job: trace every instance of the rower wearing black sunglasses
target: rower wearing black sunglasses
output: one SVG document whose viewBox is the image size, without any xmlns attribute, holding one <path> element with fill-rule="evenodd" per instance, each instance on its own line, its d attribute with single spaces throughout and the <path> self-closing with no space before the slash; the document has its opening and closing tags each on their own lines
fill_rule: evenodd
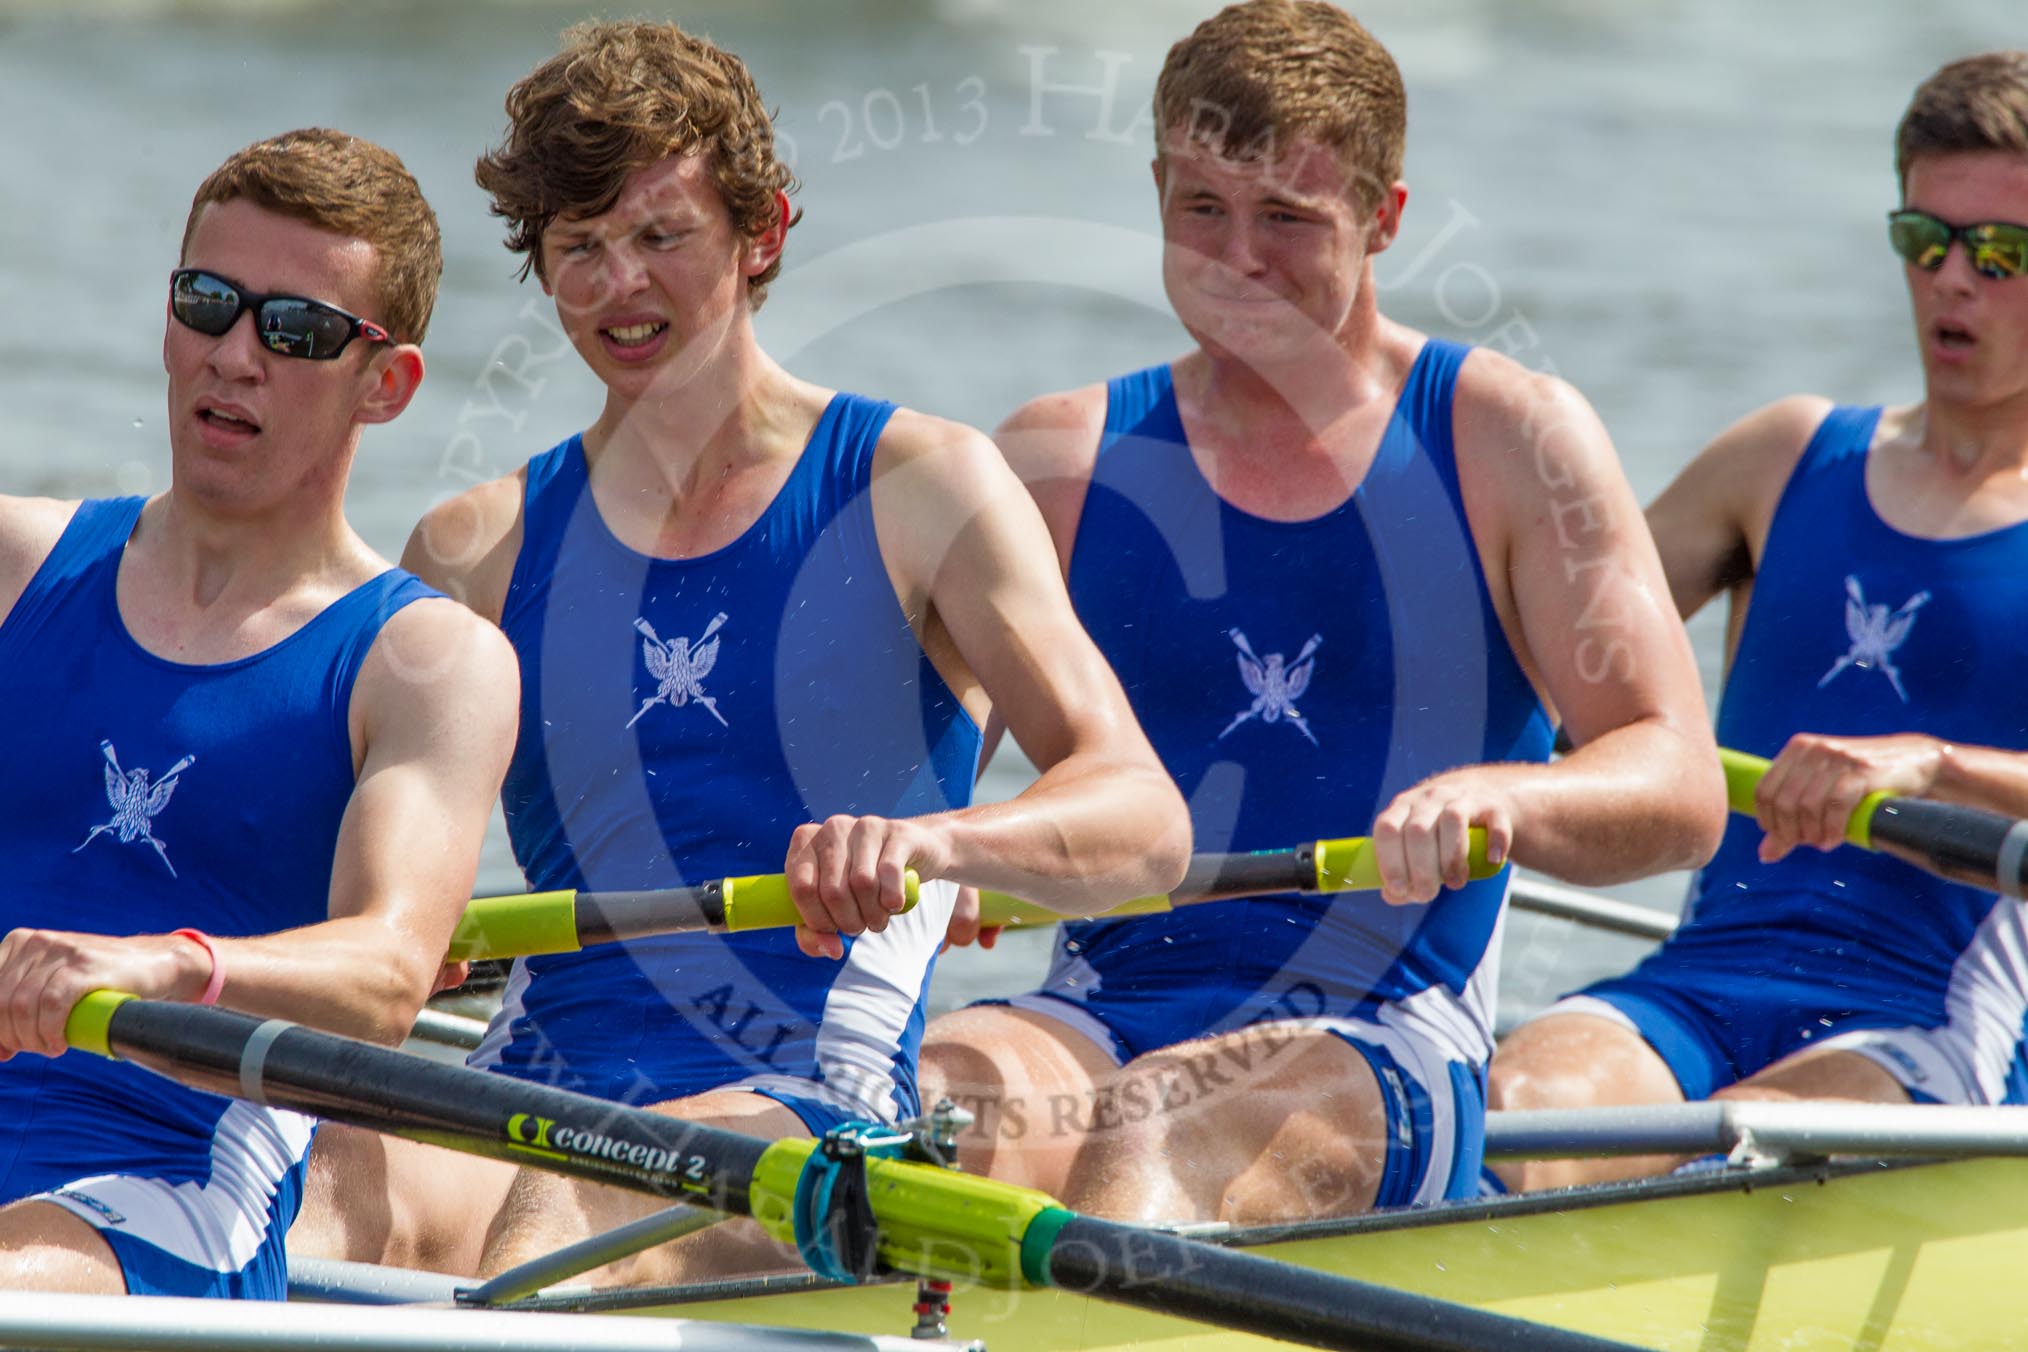
<svg viewBox="0 0 2028 1352">
<path fill-rule="evenodd" d="M 2028 52 L 2001 52 L 1949 64 L 1919 88 L 1897 132 L 1901 206 L 1888 215 L 1888 243 L 1905 263 L 1926 392 L 1912 407 L 1841 407 L 1817 397 L 1788 398 L 1737 423 L 1691 464 L 1648 513 L 1678 607 L 1687 616 L 1723 590 L 1734 604 L 1720 743 L 1775 758 L 1757 793 L 1758 820 L 1736 815 L 1718 854 L 1694 884 L 1683 927 L 1631 975 L 1592 986 L 1517 1031 L 1493 1062 L 1493 1106 L 1523 1108 L 1672 1101 L 1700 1097 L 2028 1103 L 2028 909 L 1991 893 L 1936 880 L 1897 860 L 1842 846 L 1848 813 L 1869 792 L 1941 799 L 2028 817 L 2028 718 L 2019 693 L 2028 647 L 2019 619 L 2028 606 L 2028 281 Z M 1651 1171 L 1665 1160 L 1513 1165 L 1506 1181 L 1532 1189 Z"/>
<path fill-rule="evenodd" d="M 395 341 L 385 328 L 324 302 L 303 297 L 259 294 L 215 273 L 196 268 L 179 268 L 171 274 L 170 311 L 181 324 L 210 337 L 226 335 L 242 313 L 254 311 L 258 338 L 271 351 L 287 356 L 323 361 L 338 358 L 355 336 L 373 343 L 391 343 Z"/>
<path fill-rule="evenodd" d="M 516 686 L 511 654 L 497 631 L 372 552 L 342 514 L 347 473 L 363 427 L 401 414 L 423 374 L 420 347 L 441 270 L 437 226 L 413 179 L 390 152 L 338 132 L 289 133 L 235 154 L 200 186 L 188 218 L 163 341 L 172 479 L 164 495 L 80 502 L 0 498 L 0 700 L 13 714 L 0 729 L 0 931 L 0 1289 L 282 1298 L 286 1279 L 282 1242 L 299 1198 L 312 1124 L 305 1117 L 194 1092 L 132 1065 L 61 1054 L 70 1007 L 94 988 L 222 1005 L 388 1042 L 400 1038 L 428 993 L 475 872 L 478 847 L 512 739 Z"/>
</svg>

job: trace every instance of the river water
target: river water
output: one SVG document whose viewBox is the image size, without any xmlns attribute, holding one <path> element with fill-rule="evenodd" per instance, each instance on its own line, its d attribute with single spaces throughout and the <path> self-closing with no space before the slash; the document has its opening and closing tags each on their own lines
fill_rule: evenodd
<svg viewBox="0 0 2028 1352">
<path fill-rule="evenodd" d="M 2023 41 L 2018 0 L 1927 0 L 1922 6 L 1750 0 L 1388 0 L 1356 9 L 1401 61 L 1410 95 L 1407 223 L 1377 276 L 1387 311 L 1437 335 L 1494 345 L 1575 382 L 1599 408 L 1645 501 L 1717 430 L 1759 404 L 1802 389 L 1858 402 L 1920 394 L 1905 301 L 1880 217 L 1896 202 L 1890 132 L 1914 84 L 1947 58 Z M 0 2 L 0 389 L 0 491 L 70 496 L 159 490 L 168 473 L 159 349 L 163 287 L 193 187 L 231 149 L 293 125 L 334 124 L 394 147 L 416 173 L 443 220 L 447 265 L 421 395 L 398 423 L 368 433 L 350 496 L 354 523 L 390 557 L 427 506 L 575 431 L 598 407 L 597 385 L 563 354 L 538 291 L 516 282 L 470 165 L 501 131 L 501 96 L 584 11 L 548 3 Z M 1145 103 L 1166 47 L 1212 6 L 1171 0 L 879 0 L 867 3 L 700 0 L 648 6 L 742 53 L 773 106 L 804 185 L 785 270 L 759 323 L 769 348 L 808 378 L 988 426 L 1026 398 L 1174 356 L 1184 343 L 1160 296 Z M 1507 1010 L 1629 961 L 1640 946 L 1516 919 L 1508 939 Z M 1018 986 L 1034 975 L 1044 937 L 1029 933 L 944 964 L 938 1003 Z M 1716 685 L 1720 622 L 1709 612 L 1691 625 L 1708 684 Z M 482 891 L 519 890 L 497 830 L 480 879 Z M 1673 908 L 1681 879 L 1650 880 L 1622 895 Z M 989 772 L 989 793 L 1018 791 L 1025 769 L 1009 757 Z"/>
</svg>

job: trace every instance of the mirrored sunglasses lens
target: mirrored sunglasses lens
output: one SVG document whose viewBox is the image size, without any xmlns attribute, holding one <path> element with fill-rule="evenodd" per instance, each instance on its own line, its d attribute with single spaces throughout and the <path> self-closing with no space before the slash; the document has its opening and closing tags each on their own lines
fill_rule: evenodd
<svg viewBox="0 0 2028 1352">
<path fill-rule="evenodd" d="M 263 305 L 260 316 L 260 337 L 270 350 L 284 355 L 322 361 L 336 356 L 343 346 L 350 331 L 350 322 L 333 312 L 301 300 L 273 300 Z"/>
<path fill-rule="evenodd" d="M 1973 228 L 1968 232 L 1975 269 L 1988 278 L 2002 279 L 2019 277 L 2028 272 L 2028 229 L 2003 225 L 1987 225 Z"/>
<path fill-rule="evenodd" d="M 1928 270 L 1934 270 L 1941 266 L 1950 244 L 1951 230 L 1941 221 L 1920 212 L 1902 212 L 1890 216 L 1890 242 L 1896 253 L 1912 265 Z"/>
<path fill-rule="evenodd" d="M 230 285 L 208 274 L 196 273 L 178 276 L 172 289 L 172 308 L 178 320 L 193 329 L 208 336 L 218 336 L 226 332 L 237 318 L 240 308 L 240 296 Z"/>
</svg>

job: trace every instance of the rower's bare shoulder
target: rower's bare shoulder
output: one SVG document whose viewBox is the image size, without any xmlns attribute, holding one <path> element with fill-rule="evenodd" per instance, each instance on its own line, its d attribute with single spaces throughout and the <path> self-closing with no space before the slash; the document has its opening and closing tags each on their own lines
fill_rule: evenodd
<svg viewBox="0 0 2028 1352">
<path fill-rule="evenodd" d="M 1453 434 L 1459 472 L 1468 500 L 1489 486 L 1498 488 L 1502 500 L 1521 511 L 1546 501 L 1567 498 L 1591 484 L 1622 478 L 1609 435 L 1588 400 L 1565 379 L 1524 366 L 1499 352 L 1475 347 L 1464 361 L 1457 376 L 1453 405 Z"/>
<path fill-rule="evenodd" d="M 400 564 L 432 586 L 497 624 L 500 617 L 521 541 L 526 468 L 473 487 L 431 508 L 412 531 Z"/>
<path fill-rule="evenodd" d="M 993 438 L 1018 476 L 1032 488 L 1038 483 L 1064 480 L 1087 481 L 1094 465 L 1107 411 L 1108 390 L 1102 383 L 1040 396 L 1015 409 L 996 429 Z"/>
<path fill-rule="evenodd" d="M 519 704 L 519 666 L 513 648 L 498 626 L 448 597 L 422 597 L 401 608 L 386 621 L 362 665 L 354 693 L 354 726 L 364 731 L 369 748 L 377 736 L 392 736 L 405 752 L 418 753 L 427 745 L 449 754 L 487 755 L 511 745 Z"/>
<path fill-rule="evenodd" d="M 0 619 L 4 619 L 55 546 L 80 504 L 75 500 L 0 496 Z"/>
<path fill-rule="evenodd" d="M 1760 502 L 1771 512 L 1801 456 L 1833 402 L 1821 396 L 1804 394 L 1787 397 L 1749 413 L 1718 434 L 1685 468 L 1677 482 L 1708 480 L 1747 502 Z"/>
<path fill-rule="evenodd" d="M 986 434 L 964 423 L 906 408 L 897 408 L 882 433 L 875 452 L 873 468 L 877 506 L 889 511 L 898 508 L 913 514 L 974 508 L 993 496 L 990 485 L 1006 469 Z"/>
<path fill-rule="evenodd" d="M 1683 468 L 1648 510 L 1648 520 L 1671 567 L 1672 583 L 1679 582 L 1678 554 L 1687 554 L 1712 587 L 1731 586 L 1754 571 L 1779 500 L 1803 452 L 1832 404 L 1827 398 L 1798 394 L 1755 410 L 1722 431 Z"/>
<path fill-rule="evenodd" d="M 993 438 L 1017 477 L 1028 487 L 1057 545 L 1061 565 L 1067 572 L 1069 554 L 1096 462 L 1108 407 L 1108 387 L 1102 383 L 1040 396 L 1017 409 L 996 428 Z"/>
</svg>

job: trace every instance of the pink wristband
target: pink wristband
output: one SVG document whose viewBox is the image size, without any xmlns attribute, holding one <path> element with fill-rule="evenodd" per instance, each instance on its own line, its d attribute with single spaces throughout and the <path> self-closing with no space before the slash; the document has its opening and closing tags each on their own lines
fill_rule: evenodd
<svg viewBox="0 0 2028 1352">
<path fill-rule="evenodd" d="M 224 980 L 223 964 L 211 937 L 200 931 L 190 928 L 181 928 L 171 932 L 173 937 L 180 937 L 192 941 L 205 950 L 211 961 L 211 972 L 208 982 L 202 992 L 196 999 L 196 1003 L 207 1006 L 216 1004 L 222 991 Z"/>
</svg>

